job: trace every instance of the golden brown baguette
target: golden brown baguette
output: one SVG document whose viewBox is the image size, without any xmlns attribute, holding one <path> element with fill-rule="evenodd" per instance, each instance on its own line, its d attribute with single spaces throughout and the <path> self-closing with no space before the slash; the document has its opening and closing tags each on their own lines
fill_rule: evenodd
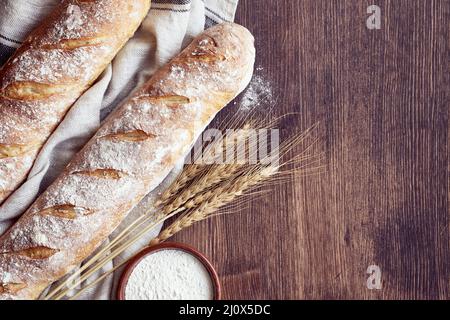
<svg viewBox="0 0 450 320">
<path fill-rule="evenodd" d="M 78 265 L 102 243 L 121 222 L 132 208 L 164 179 L 177 162 L 181 160 L 213 117 L 248 85 L 252 75 L 255 56 L 254 39 L 248 30 L 235 24 L 223 24 L 209 29 L 197 38 L 178 56 L 156 73 L 152 79 L 141 88 L 108 118 L 97 133 L 71 162 L 62 174 L 36 201 L 22 217 L 0 240 L 0 287 L 0 299 L 35 299 L 43 289 Z"/>
<path fill-rule="evenodd" d="M 148 12 L 151 0 L 64 0 L 54 11 L 26 40 L 0 71 L 0 204 L 24 181 L 41 147 L 75 101 L 97 78 L 136 30 Z"/>
</svg>

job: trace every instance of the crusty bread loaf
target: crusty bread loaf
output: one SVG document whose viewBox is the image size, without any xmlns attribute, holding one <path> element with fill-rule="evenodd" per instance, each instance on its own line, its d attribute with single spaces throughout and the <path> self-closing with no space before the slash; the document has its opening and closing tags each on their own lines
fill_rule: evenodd
<svg viewBox="0 0 450 320">
<path fill-rule="evenodd" d="M 0 70 L 0 204 L 24 181 L 40 149 L 74 102 L 96 79 L 137 29 L 149 10 L 151 0 L 64 0 L 45 21 L 28 37 L 24 43 Z"/>
<path fill-rule="evenodd" d="M 78 265 L 103 242 L 138 202 L 162 181 L 178 161 L 184 157 L 210 120 L 248 85 L 252 75 L 255 54 L 253 37 L 247 29 L 234 24 L 223 24 L 209 29 L 197 38 L 182 53 L 156 73 L 153 78 L 140 89 L 108 118 L 97 133 L 71 162 L 60 177 L 43 193 L 22 217 L 0 240 L 0 299 L 25 299 L 36 298 L 43 289 Z"/>
</svg>

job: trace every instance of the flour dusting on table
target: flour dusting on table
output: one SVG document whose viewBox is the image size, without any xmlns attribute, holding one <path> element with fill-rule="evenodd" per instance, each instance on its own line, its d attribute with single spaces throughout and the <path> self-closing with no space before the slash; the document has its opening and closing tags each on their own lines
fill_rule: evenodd
<svg viewBox="0 0 450 320">
<path fill-rule="evenodd" d="M 255 108 L 262 107 L 265 105 L 272 105 L 274 99 L 273 95 L 273 91 L 271 83 L 264 77 L 260 75 L 255 75 L 252 80 L 242 97 L 241 101 L 239 105 L 239 111 L 249 111 Z M 256 70 L 261 70 L 260 68 Z"/>
</svg>

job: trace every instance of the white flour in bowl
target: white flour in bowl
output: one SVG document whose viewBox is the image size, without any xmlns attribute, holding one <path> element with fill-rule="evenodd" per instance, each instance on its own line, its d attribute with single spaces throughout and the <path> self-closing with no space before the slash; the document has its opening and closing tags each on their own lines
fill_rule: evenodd
<svg viewBox="0 0 450 320">
<path fill-rule="evenodd" d="M 212 300 L 214 296 L 213 286 L 210 274 L 203 264 L 194 256 L 182 250 L 170 249 L 165 249 L 150 254 L 141 260 L 131 273 L 125 288 L 125 300 Z"/>
</svg>

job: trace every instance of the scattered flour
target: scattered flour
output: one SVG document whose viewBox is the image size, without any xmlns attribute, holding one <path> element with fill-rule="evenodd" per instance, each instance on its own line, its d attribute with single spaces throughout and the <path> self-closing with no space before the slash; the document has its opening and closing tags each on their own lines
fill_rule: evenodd
<svg viewBox="0 0 450 320">
<path fill-rule="evenodd" d="M 38 232 L 36 232 L 33 236 L 34 241 L 40 245 L 46 245 L 46 244 L 48 240 L 47 236 L 45 234 Z"/>
<path fill-rule="evenodd" d="M 273 92 L 271 84 L 268 80 L 261 76 L 255 75 L 243 95 L 241 101 L 239 105 L 239 111 L 249 111 L 256 108 L 262 104 L 267 104 L 271 105 L 274 99 L 273 96 Z"/>
<path fill-rule="evenodd" d="M 68 29 L 68 30 L 72 30 L 76 28 L 81 26 L 83 24 L 82 13 L 80 7 L 76 5 L 69 5 L 67 9 L 68 18 L 66 21 L 66 25 Z"/>
<path fill-rule="evenodd" d="M 0 276 L 0 282 L 3 283 L 10 283 L 12 281 L 12 277 L 10 273 L 9 272 L 5 272 L 1 275 Z"/>
<path fill-rule="evenodd" d="M 135 268 L 132 272 L 125 289 L 125 296 L 126 300 L 213 300 L 213 288 L 210 275 L 202 263 L 194 256 L 182 250 L 169 249 L 155 252 L 145 257 Z"/>
</svg>

